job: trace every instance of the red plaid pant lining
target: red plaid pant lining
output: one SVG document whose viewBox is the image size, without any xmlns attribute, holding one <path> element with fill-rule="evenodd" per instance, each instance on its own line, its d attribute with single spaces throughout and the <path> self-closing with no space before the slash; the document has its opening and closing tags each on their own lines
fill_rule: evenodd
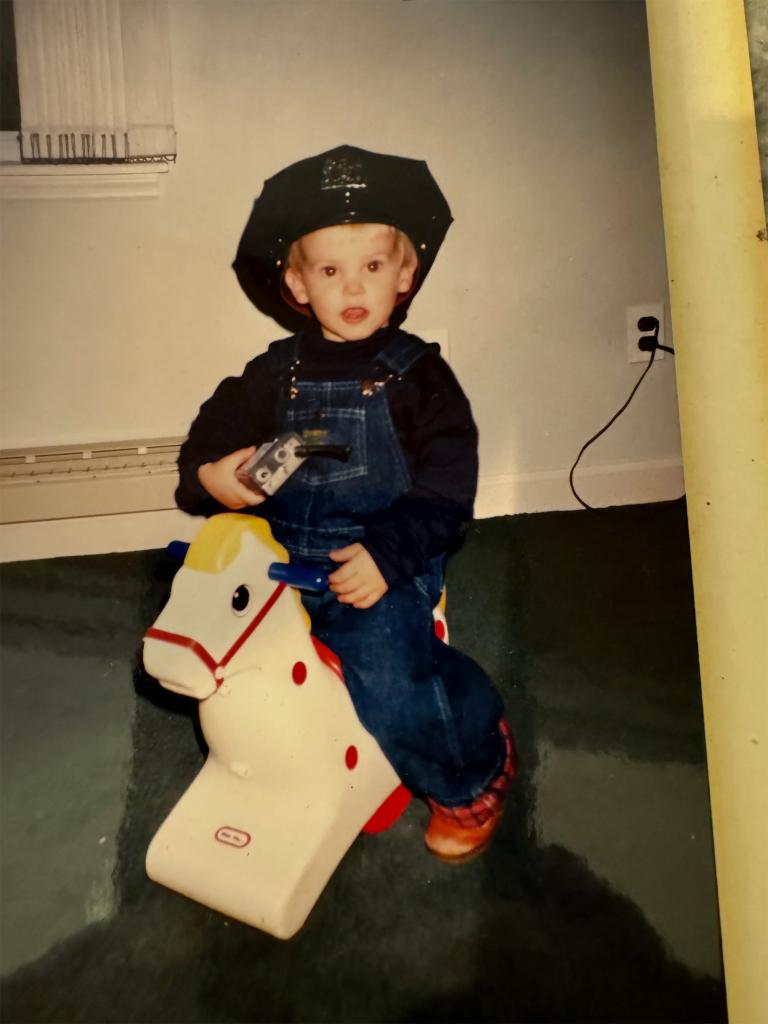
<svg viewBox="0 0 768 1024">
<path fill-rule="evenodd" d="M 426 801 L 432 813 L 466 828 L 481 826 L 499 811 L 511 783 L 516 775 L 517 761 L 514 744 L 508 724 L 502 719 L 499 725 L 505 744 L 505 757 L 501 772 L 490 783 L 484 792 L 470 804 L 453 807 L 448 807 L 430 799 Z"/>
</svg>

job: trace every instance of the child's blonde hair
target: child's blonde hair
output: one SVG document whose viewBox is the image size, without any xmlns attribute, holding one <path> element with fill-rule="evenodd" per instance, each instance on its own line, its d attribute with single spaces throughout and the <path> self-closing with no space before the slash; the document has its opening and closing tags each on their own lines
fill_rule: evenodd
<svg viewBox="0 0 768 1024">
<path fill-rule="evenodd" d="M 391 225 L 382 225 L 389 231 L 401 258 L 401 266 L 406 265 L 415 269 L 418 267 L 418 257 L 414 246 L 409 237 L 401 230 Z M 294 269 L 300 271 L 303 260 L 303 256 L 301 247 L 302 237 L 290 244 L 285 265 Z M 342 223 L 339 227 L 355 230 L 367 226 L 362 223 Z"/>
</svg>

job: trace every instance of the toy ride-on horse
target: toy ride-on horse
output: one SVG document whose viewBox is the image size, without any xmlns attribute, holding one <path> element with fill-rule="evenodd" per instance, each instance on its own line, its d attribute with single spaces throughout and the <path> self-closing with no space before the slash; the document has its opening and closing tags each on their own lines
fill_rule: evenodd
<svg viewBox="0 0 768 1024">
<path fill-rule="evenodd" d="M 358 720 L 334 655 L 311 635 L 309 620 L 296 590 L 284 581 L 293 575 L 285 549 L 274 541 L 267 522 L 251 515 L 221 514 L 205 522 L 175 577 L 168 603 L 144 639 L 144 667 L 167 689 L 199 699 L 200 725 L 210 751 L 203 767 L 155 835 L 147 851 L 146 866 L 150 878 L 208 906 L 280 938 L 289 938 L 300 928 L 344 854 L 361 831 L 380 831 L 398 818 L 411 798 L 375 741 Z M 438 610 L 437 635 L 445 636 L 444 618 Z"/>
</svg>

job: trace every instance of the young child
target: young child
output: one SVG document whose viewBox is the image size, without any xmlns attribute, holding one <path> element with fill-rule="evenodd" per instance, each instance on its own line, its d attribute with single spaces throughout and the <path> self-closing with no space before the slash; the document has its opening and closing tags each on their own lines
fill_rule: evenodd
<svg viewBox="0 0 768 1024">
<path fill-rule="evenodd" d="M 177 503 L 190 512 L 246 510 L 264 517 L 294 560 L 331 569 L 328 592 L 302 595 L 316 635 L 341 657 L 348 689 L 361 722 L 373 734 L 405 785 L 427 801 L 432 815 L 424 838 L 429 849 L 444 860 L 464 860 L 486 846 L 500 819 L 504 795 L 516 769 L 513 746 L 498 694 L 479 665 L 435 637 L 431 611 L 440 598 L 445 555 L 470 522 L 477 480 L 477 435 L 468 401 L 437 347 L 399 329 L 413 295 L 424 281 L 452 219 L 447 203 L 424 162 L 344 146 L 293 164 L 265 182 L 242 237 L 234 267 L 243 289 L 258 308 L 298 330 L 249 362 L 240 378 L 226 378 L 202 407 L 180 452 Z M 291 430 L 312 443 L 351 446 L 348 462 L 311 457 L 268 499 L 246 486 L 237 471 L 261 443 Z"/>
</svg>

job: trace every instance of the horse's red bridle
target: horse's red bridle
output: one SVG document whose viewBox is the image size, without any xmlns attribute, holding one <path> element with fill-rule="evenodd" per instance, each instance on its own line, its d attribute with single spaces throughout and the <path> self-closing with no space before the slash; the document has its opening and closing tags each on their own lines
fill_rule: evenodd
<svg viewBox="0 0 768 1024">
<path fill-rule="evenodd" d="M 234 642 L 224 656 L 217 662 L 203 645 L 193 638 L 180 634 L 158 629 L 154 626 L 150 627 L 147 631 L 144 638 L 158 640 L 178 645 L 189 649 L 201 659 L 213 676 L 217 689 L 221 684 L 222 680 L 220 670 L 223 669 L 264 619 L 286 587 L 286 583 L 279 583 L 250 622 Z"/>
</svg>

